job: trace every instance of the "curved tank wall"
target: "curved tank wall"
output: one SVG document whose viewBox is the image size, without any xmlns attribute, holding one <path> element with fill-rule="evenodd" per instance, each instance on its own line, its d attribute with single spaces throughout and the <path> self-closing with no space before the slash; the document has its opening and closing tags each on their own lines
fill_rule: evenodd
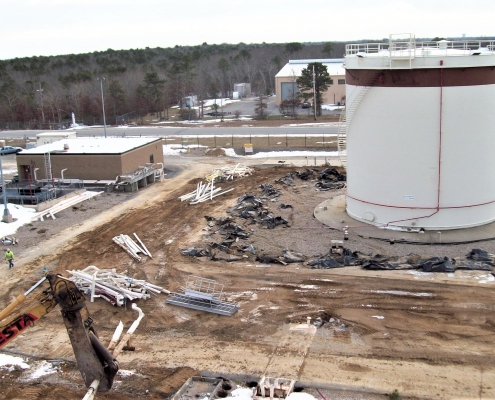
<svg viewBox="0 0 495 400">
<path fill-rule="evenodd" d="M 354 218 L 370 224 L 435 229 L 451 229 L 481 225 L 495 220 L 495 69 L 495 54 L 477 57 L 467 54 L 454 55 L 442 54 L 397 61 L 395 70 L 393 60 L 376 54 L 371 58 L 351 56 L 346 57 L 347 110 L 347 213 Z"/>
</svg>

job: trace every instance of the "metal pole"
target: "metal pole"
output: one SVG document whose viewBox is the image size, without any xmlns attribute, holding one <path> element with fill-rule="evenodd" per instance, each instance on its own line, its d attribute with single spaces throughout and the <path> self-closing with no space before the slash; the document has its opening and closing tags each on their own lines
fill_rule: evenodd
<svg viewBox="0 0 495 400">
<path fill-rule="evenodd" d="M 97 78 L 100 82 L 101 95 L 102 101 L 103 123 L 104 121 L 104 135 L 106 139 L 107 137 L 106 126 L 105 107 L 104 103 L 103 86 L 103 81 L 105 78 L 103 77 L 101 78 Z"/>
<path fill-rule="evenodd" d="M 45 123 L 45 119 L 43 107 L 43 89 L 41 87 L 41 82 L 39 82 L 39 89 L 36 91 L 40 92 L 41 103 L 42 121 L 44 123 Z"/>
<path fill-rule="evenodd" d="M 2 189 L 2 193 L 4 206 L 4 211 L 2 219 L 2 222 L 9 223 L 13 222 L 13 220 L 12 216 L 9 211 L 7 206 L 7 202 L 6 189 L 4 179 L 2 163 L 2 157 L 0 154 L 0 173 Z"/>
<path fill-rule="evenodd" d="M 315 80 L 315 69 L 313 64 L 313 82 L 314 100 L 314 119 L 316 122 L 316 106 L 317 108 L 316 99 L 316 92 L 315 85 L 316 87 Z"/>
</svg>

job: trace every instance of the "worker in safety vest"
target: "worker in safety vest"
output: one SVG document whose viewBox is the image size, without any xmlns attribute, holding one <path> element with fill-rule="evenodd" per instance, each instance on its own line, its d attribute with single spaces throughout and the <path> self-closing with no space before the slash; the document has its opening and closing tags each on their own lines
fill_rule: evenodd
<svg viewBox="0 0 495 400">
<path fill-rule="evenodd" d="M 11 248 L 7 248 L 7 250 L 5 253 L 5 260 L 7 260 L 9 264 L 9 268 L 10 270 L 13 266 L 14 268 L 14 253 L 9 249 Z"/>
</svg>

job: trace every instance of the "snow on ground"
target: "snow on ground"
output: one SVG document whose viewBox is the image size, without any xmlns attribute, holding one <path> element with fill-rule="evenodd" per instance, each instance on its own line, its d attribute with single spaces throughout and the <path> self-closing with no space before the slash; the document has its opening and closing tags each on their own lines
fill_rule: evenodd
<svg viewBox="0 0 495 400">
<path fill-rule="evenodd" d="M 34 214 L 35 210 L 30 208 L 26 208 L 20 205 L 8 203 L 7 207 L 12 217 L 17 220 L 11 223 L 0 222 L 0 239 L 6 236 L 10 236 L 14 235 L 18 228 L 22 226 L 31 222 Z M 4 208 L 2 205 L 2 216 L 3 214 Z"/>
<path fill-rule="evenodd" d="M 0 368 L 4 368 L 8 366 L 10 367 L 13 366 L 17 366 L 22 369 L 27 369 L 31 367 L 27 364 L 27 362 L 26 364 L 22 358 L 9 355 L 5 354 L 0 354 Z"/>
<path fill-rule="evenodd" d="M 321 108 L 323 109 L 321 110 L 330 110 L 328 111 L 342 110 L 346 107 L 342 106 L 339 106 L 335 104 L 322 104 Z"/>
<path fill-rule="evenodd" d="M 6 175 L 13 175 L 17 174 L 18 171 L 17 168 L 10 169 L 4 168 L 2 168 L 3 174 Z"/>
<path fill-rule="evenodd" d="M 286 398 L 286 400 L 316 400 L 316 398 L 315 397 L 308 393 L 302 392 L 291 392 Z"/>
<path fill-rule="evenodd" d="M 229 148 L 227 149 L 223 149 L 227 157 L 232 157 L 249 159 L 258 158 L 271 158 L 294 157 L 327 157 L 338 156 L 338 152 L 334 151 L 317 151 L 313 152 L 309 151 L 282 151 L 262 152 L 251 155 L 237 155 L 234 149 Z M 205 148 L 207 146 L 187 145 L 183 146 L 180 144 L 173 144 L 169 145 L 163 145 L 163 149 L 164 155 L 178 155 L 187 152 L 187 148 L 196 148 L 201 147 Z"/>
<path fill-rule="evenodd" d="M 29 380 L 34 380 L 46 375 L 60 371 L 59 370 L 59 369 L 55 367 L 49 362 L 43 360 L 43 361 L 35 363 L 32 367 L 29 367 L 31 370 L 27 376 L 22 379 Z"/>
<path fill-rule="evenodd" d="M 293 127 L 305 127 L 316 126 L 320 127 L 321 126 L 330 126 L 335 127 L 333 126 L 337 126 L 340 124 L 337 122 L 315 122 L 313 123 L 291 124 L 281 125 L 280 128 Z"/>
<path fill-rule="evenodd" d="M 223 121 L 220 117 L 215 119 L 201 120 L 172 120 L 167 121 L 153 122 L 152 125 L 156 125 L 173 124 L 177 123 L 186 124 L 204 124 L 219 123 Z M 241 115 L 238 119 L 231 115 L 226 115 L 223 120 L 224 122 L 233 121 L 249 121 L 254 119 L 249 116 L 245 115 Z"/>
<path fill-rule="evenodd" d="M 369 291 L 373 293 L 386 294 L 391 294 L 400 296 L 404 296 L 411 295 L 409 296 L 427 297 L 432 296 L 432 293 L 418 292 L 411 292 L 395 290 L 371 290 Z"/>
</svg>

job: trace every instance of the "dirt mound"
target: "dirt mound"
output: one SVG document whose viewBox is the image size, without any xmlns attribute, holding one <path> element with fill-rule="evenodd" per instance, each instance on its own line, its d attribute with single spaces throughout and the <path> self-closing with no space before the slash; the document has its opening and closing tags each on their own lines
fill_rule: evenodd
<svg viewBox="0 0 495 400">
<path fill-rule="evenodd" d="M 205 155 L 211 157 L 221 157 L 226 156 L 224 149 L 220 148 L 209 148 L 205 150 Z"/>
</svg>

